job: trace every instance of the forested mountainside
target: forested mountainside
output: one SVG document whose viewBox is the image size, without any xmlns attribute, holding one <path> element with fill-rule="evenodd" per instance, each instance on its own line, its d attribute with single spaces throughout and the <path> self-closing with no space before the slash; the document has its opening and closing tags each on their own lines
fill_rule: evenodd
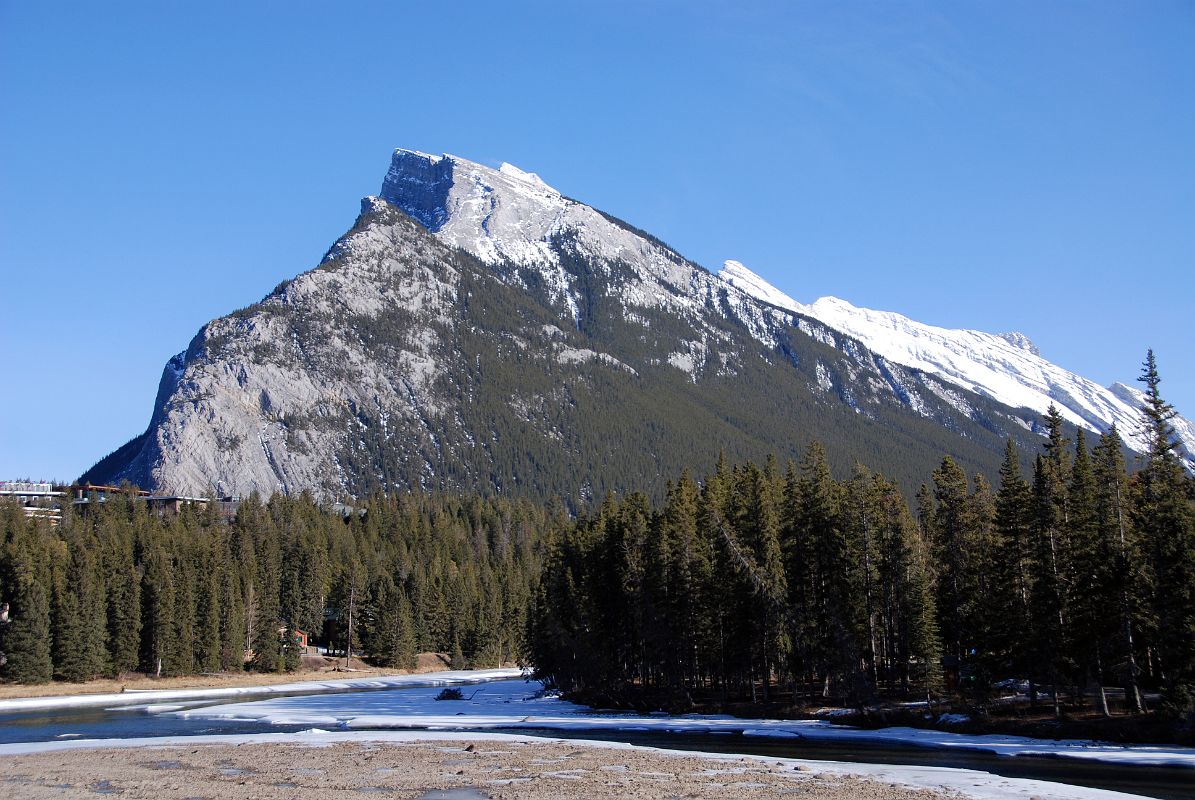
<svg viewBox="0 0 1195 800">
<path fill-rule="evenodd" d="M 1003 405 L 929 374 L 894 363 L 814 319 L 764 303 L 687 260 L 651 236 L 556 192 L 530 173 L 400 150 L 395 153 L 380 196 L 367 198 L 355 226 L 333 246 L 318 267 L 282 284 L 261 302 L 210 323 L 166 367 L 147 431 L 89 469 L 82 480 L 110 485 L 126 481 L 160 492 L 185 494 L 312 493 L 319 499 L 362 497 L 379 490 L 449 490 L 541 498 L 560 496 L 574 509 L 601 499 L 606 491 L 639 488 L 662 498 L 667 477 L 686 467 L 710 469 L 721 452 L 734 461 L 794 456 L 812 439 L 824 442 L 832 465 L 845 475 L 857 460 L 890 475 L 910 494 L 946 452 L 970 472 L 996 473 L 1005 438 L 1012 436 L 1027 453 L 1036 446 L 1036 413 Z"/>
</svg>

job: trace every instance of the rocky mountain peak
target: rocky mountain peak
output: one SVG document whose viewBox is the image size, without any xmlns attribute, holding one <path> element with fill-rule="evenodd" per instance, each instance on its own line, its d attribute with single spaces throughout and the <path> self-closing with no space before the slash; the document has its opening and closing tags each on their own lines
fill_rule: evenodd
<svg viewBox="0 0 1195 800">
<path fill-rule="evenodd" d="M 149 427 L 85 474 L 92 483 L 130 482 L 179 494 L 313 491 L 324 499 L 413 487 L 569 496 L 584 501 L 632 486 L 656 486 L 683 467 L 710 462 L 721 450 L 738 459 L 774 452 L 789 455 L 808 438 L 821 438 L 848 464 L 865 453 L 892 453 L 879 467 L 912 486 L 948 451 L 975 469 L 996 468 L 1005 435 L 1033 448 L 1032 418 L 1020 396 L 979 378 L 1008 376 L 1010 363 L 991 361 L 945 375 L 933 369 L 963 356 L 1034 357 L 996 335 L 920 328 L 903 317 L 822 301 L 806 308 L 737 262 L 728 262 L 719 279 L 644 231 L 562 195 L 536 175 L 507 164 L 495 169 L 454 156 L 395 150 L 379 196 L 365 198 L 356 221 L 316 267 L 284 283 L 263 300 L 205 325 L 185 353 L 167 364 Z M 918 363 L 906 366 L 884 348 L 916 338 Z"/>
<path fill-rule="evenodd" d="M 448 197 L 453 185 L 453 159 L 448 155 L 436 156 L 412 150 L 399 149 L 394 152 L 389 170 L 384 178 L 380 194 L 381 198 L 401 209 L 433 232 L 438 230 L 448 218 Z"/>
<path fill-rule="evenodd" d="M 551 262 L 555 260 L 546 240 L 559 229 L 568 201 L 536 175 L 508 164 L 496 169 L 449 154 L 436 156 L 412 150 L 396 149 L 380 192 L 380 197 L 408 214 L 449 245 L 466 250 L 489 264 L 504 261 L 520 264 Z"/>
<path fill-rule="evenodd" d="M 1035 356 L 1041 356 L 1040 349 L 1024 334 L 1016 331 L 999 334 L 1000 337 L 1015 347 L 1028 352 Z"/>
</svg>

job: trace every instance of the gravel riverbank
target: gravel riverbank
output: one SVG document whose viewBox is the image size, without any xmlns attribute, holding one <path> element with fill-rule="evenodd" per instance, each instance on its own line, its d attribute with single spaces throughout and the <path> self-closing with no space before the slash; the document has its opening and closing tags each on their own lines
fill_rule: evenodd
<svg viewBox="0 0 1195 800">
<path fill-rule="evenodd" d="M 442 741 L 399 743 L 357 742 L 315 746 L 282 743 L 85 749 L 8 756 L 0 761 L 0 779 L 12 795 L 31 800 L 115 796 L 124 800 L 288 800 L 299 797 L 362 799 L 371 796 L 402 798 L 438 797 L 549 800 L 565 797 L 604 798 L 807 798 L 811 800 L 927 800 L 958 795 L 906 788 L 878 781 L 821 773 L 807 767 L 755 759 L 717 759 L 640 750 L 585 747 L 573 743 L 469 742 Z M 471 790 L 444 795 L 450 788 Z"/>
</svg>

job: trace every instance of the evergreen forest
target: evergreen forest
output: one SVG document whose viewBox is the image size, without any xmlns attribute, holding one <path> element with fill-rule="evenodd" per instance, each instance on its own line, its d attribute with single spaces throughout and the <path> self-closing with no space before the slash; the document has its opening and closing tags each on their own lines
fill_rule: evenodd
<svg viewBox="0 0 1195 800">
<path fill-rule="evenodd" d="M 1157 370 L 1151 352 L 1142 379 L 1147 389 L 1143 418 L 1152 444 L 1131 475 L 1115 427 L 1091 446 L 1081 431 L 1070 441 L 1056 408 L 1046 413 L 1044 442 L 1025 476 L 1015 444 L 1009 441 L 996 486 L 945 458 L 910 507 L 893 481 L 859 466 L 847 480 L 834 479 L 820 444 L 810 445 L 799 464 L 721 464 L 699 483 L 686 473 L 669 486 L 665 502 L 655 506 L 641 493 L 607 501 L 551 539 L 532 618 L 529 658 L 544 681 L 589 702 L 686 709 L 702 699 L 765 701 L 782 690 L 795 702 L 863 704 L 881 695 L 933 699 L 947 693 L 983 703 L 1003 681 L 1062 713 L 1063 696 L 1109 713 L 1108 685 L 1124 689 L 1123 706 L 1130 712 L 1144 711 L 1146 691 L 1160 692 L 1170 707 L 1190 713 L 1195 705 L 1195 485 L 1179 463 L 1169 422 L 1175 412 L 1159 395 Z"/>
<path fill-rule="evenodd" d="M 319 507 L 307 494 L 289 498 L 277 493 L 265 505 L 254 495 L 242 502 L 233 521 L 225 523 L 211 506 L 201 511 L 185 506 L 180 514 L 156 514 L 131 494 L 111 496 L 82 514 L 67 512 L 58 527 L 26 519 L 18 506 L 6 503 L 0 511 L 4 533 L 0 567 L 0 589 L 11 619 L 2 628 L 3 675 L 10 681 L 37 683 L 55 679 L 75 681 L 130 672 L 173 675 L 245 669 L 280 671 L 297 669 L 301 659 L 294 632 L 300 630 L 344 653 L 351 627 L 353 653 L 367 653 L 377 665 L 400 669 L 414 667 L 417 652 L 452 652 L 458 665 L 496 666 L 519 656 L 530 598 L 539 576 L 543 534 L 551 520 L 544 508 L 520 501 L 418 496 L 375 497 L 344 514 Z"/>
</svg>

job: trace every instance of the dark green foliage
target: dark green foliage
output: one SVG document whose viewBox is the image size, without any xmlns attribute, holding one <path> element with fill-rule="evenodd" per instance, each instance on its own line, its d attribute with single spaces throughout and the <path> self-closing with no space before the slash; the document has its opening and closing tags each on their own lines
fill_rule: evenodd
<svg viewBox="0 0 1195 800">
<path fill-rule="evenodd" d="M 1137 647 L 1143 631 L 1151 627 L 1149 604 L 1152 571 L 1139 533 L 1133 524 L 1130 487 L 1123 456 L 1123 442 L 1114 426 L 1100 441 L 1094 452 L 1094 521 L 1098 547 L 1105 560 L 1098 566 L 1094 583 L 1103 589 L 1101 610 L 1105 622 L 1098 630 L 1100 653 L 1106 665 L 1124 684 L 1128 705 L 1138 712 L 1144 710 L 1139 686 L 1141 674 L 1137 661 Z"/>
<path fill-rule="evenodd" d="M 404 591 L 398 588 L 389 575 L 383 575 L 375 583 L 371 593 L 371 601 L 363 625 L 363 639 L 365 647 L 379 665 L 399 669 L 414 669 L 416 660 L 416 648 L 415 629 L 411 605 Z"/>
<path fill-rule="evenodd" d="M 861 703 L 880 686 L 924 693 L 938 689 L 938 643 L 924 545 L 896 486 L 861 469 L 845 484 L 833 479 L 822 449 L 814 444 L 798 472 L 793 466 L 782 476 L 771 459 L 762 468 L 750 463 L 731 469 L 722 460 L 699 491 L 687 474 L 669 489 L 664 506 L 653 509 L 641 493 L 620 502 L 610 497 L 593 513 L 561 531 L 552 542 L 532 619 L 529 644 L 538 675 L 549 683 L 597 697 L 625 697 L 628 689 L 662 699 L 682 708 L 687 691 L 698 690 L 767 700 L 777 686 L 804 686 L 808 693 Z"/>
<path fill-rule="evenodd" d="M 1142 423 L 1149 447 L 1135 481 L 1135 524 L 1147 543 L 1154 577 L 1153 603 L 1158 631 L 1158 676 L 1173 694 L 1195 695 L 1195 493 L 1190 476 L 1186 475 L 1178 459 L 1174 431 L 1170 422 L 1177 413 L 1161 396 L 1159 375 L 1155 358 L 1151 349 L 1144 363 L 1140 381 L 1145 384 L 1145 400 L 1142 411 Z"/>
<path fill-rule="evenodd" d="M 7 679 L 20 683 L 45 683 L 52 677 L 50 612 L 44 589 L 41 584 L 27 577 L 19 578 L 10 608 L 11 619 L 3 638 L 3 649 L 7 657 L 4 674 Z"/>
<path fill-rule="evenodd" d="M 54 659 L 57 677 L 70 681 L 85 681 L 105 672 L 107 653 L 105 648 L 106 628 L 105 602 L 102 591 L 102 577 L 97 570 L 94 558 L 94 542 L 73 542 L 64 581 L 56 586 L 54 638 Z"/>
<path fill-rule="evenodd" d="M 450 662 L 450 667 L 455 670 L 461 670 L 468 669 L 469 665 L 460 646 L 459 640 L 454 639 Z"/>
<path fill-rule="evenodd" d="M 1019 453 L 1014 443 L 1009 439 L 1000 473 L 1000 482 L 995 501 L 994 534 L 997 552 L 993 561 L 996 592 L 989 600 L 987 613 L 991 621 L 991 651 L 988 655 L 990 672 L 1003 678 L 1028 674 L 1031 664 L 1023 646 L 1027 631 L 1031 630 L 1030 579 L 1031 545 L 1034 519 L 1031 488 L 1022 476 Z"/>
<path fill-rule="evenodd" d="M 918 525 L 896 485 L 858 466 L 848 482 L 834 479 L 824 451 L 817 443 L 781 477 L 773 464 L 729 467 L 723 458 L 699 489 L 686 476 L 669 488 L 663 506 L 652 509 L 640 493 L 619 501 L 610 495 L 599 508 L 554 534 L 529 629 L 532 660 L 545 681 L 588 698 L 685 706 L 688 691 L 727 697 L 766 699 L 774 686 L 792 687 L 794 694 L 858 703 L 881 691 L 934 697 L 945 685 L 982 704 L 1006 678 L 1029 679 L 1033 701 L 1045 687 L 1057 714 L 1092 697 L 1103 714 L 1114 713 L 1105 686 L 1125 686 L 1124 710 L 1141 712 L 1145 687 L 1162 688 L 1172 712 L 1188 714 L 1195 671 L 1195 539 L 1195 486 L 1166 448 L 1159 446 L 1136 476 L 1126 474 L 1123 444 L 1114 428 L 1090 451 L 1081 431 L 1071 447 L 1059 414 L 1053 408 L 1044 421 L 1045 441 L 1035 464 L 1032 486 L 1024 480 L 1015 443 L 1008 441 L 996 493 L 981 474 L 971 481 L 949 456 L 917 494 Z"/>
<path fill-rule="evenodd" d="M 116 494 L 56 528 L 26 518 L 15 504 L 0 503 L 3 545 L 0 549 L 0 602 L 10 603 L 13 621 L 0 628 L 0 651 L 8 655 L 4 678 L 35 683 L 56 676 L 70 681 L 136 669 L 161 676 L 244 668 L 250 654 L 252 668 L 271 671 L 296 669 L 300 662 L 296 630 L 334 648 L 343 647 L 347 625 L 337 626 L 337 612 L 347 612 L 349 589 L 354 599 L 355 653 L 392 668 L 413 669 L 417 652 L 416 618 L 427 617 L 424 647 L 442 652 L 459 647 L 458 662 L 490 666 L 521 659 L 529 599 L 539 574 L 541 544 L 554 517 L 531 503 L 409 495 L 371 498 L 349 517 L 320 508 L 307 496 L 288 498 L 277 494 L 267 503 L 248 497 L 231 523 L 224 523 L 211 511 L 183 510 L 179 515 L 149 513 L 139 501 Z M 428 607 L 412 604 L 417 595 Z"/>
</svg>

